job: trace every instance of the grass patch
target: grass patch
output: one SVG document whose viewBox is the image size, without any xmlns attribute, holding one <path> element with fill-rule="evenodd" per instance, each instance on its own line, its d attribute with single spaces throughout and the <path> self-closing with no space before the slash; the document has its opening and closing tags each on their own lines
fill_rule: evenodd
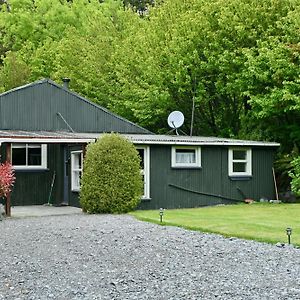
<svg viewBox="0 0 300 300">
<path fill-rule="evenodd" d="M 254 204 L 250 205 L 244 204 L 232 205 L 187 209 L 179 209 L 165 210 L 162 225 L 169 225 L 176 226 L 198 231 L 221 234 L 228 237 L 236 237 L 272 243 L 287 243 L 286 228 L 290 226 L 293 230 L 291 238 L 291 242 L 295 245 L 300 246 L 300 224 L 299 220 L 300 212 L 300 204 Z M 149 210 L 147 211 L 136 211 L 130 214 L 141 220 L 160 224 L 159 210 Z"/>
</svg>

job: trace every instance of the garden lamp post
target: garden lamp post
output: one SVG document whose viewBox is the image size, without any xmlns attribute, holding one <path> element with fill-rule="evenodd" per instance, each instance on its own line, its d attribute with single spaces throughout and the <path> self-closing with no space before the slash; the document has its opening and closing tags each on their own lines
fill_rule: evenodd
<svg viewBox="0 0 300 300">
<path fill-rule="evenodd" d="M 162 224 L 163 218 L 164 213 L 163 208 L 160 208 L 159 214 L 160 216 L 160 221 Z"/>
<path fill-rule="evenodd" d="M 286 233 L 288 237 L 288 244 L 290 244 L 290 239 L 292 232 L 292 228 L 288 227 L 287 229 L 286 227 Z"/>
</svg>

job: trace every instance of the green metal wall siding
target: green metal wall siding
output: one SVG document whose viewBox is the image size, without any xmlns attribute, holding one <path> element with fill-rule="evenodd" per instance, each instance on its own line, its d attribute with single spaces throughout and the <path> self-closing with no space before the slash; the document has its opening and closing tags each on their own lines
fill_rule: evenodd
<svg viewBox="0 0 300 300">
<path fill-rule="evenodd" d="M 243 197 L 237 188 L 241 189 L 246 196 L 253 199 L 258 200 L 262 197 L 266 197 L 270 199 L 274 197 L 274 185 L 272 175 L 272 169 L 274 149 L 258 148 L 252 148 L 252 177 L 245 180 L 233 180 L 228 175 L 228 148 L 224 147 L 202 146 L 201 151 L 202 168 L 196 169 L 187 169 L 171 168 L 171 146 L 155 145 L 151 145 L 150 150 L 150 201 L 142 201 L 138 208 L 143 209 L 176 208 L 182 208 L 206 206 L 210 205 L 236 203 L 233 199 L 242 201 Z M 70 191 L 69 200 L 70 205 L 79 206 L 78 193 Z M 199 194 L 199 192 L 209 194 L 220 195 L 220 197 Z M 70 151 L 80 150 L 78 147 L 71 147 Z M 174 186 L 181 187 L 188 190 L 183 190 Z"/>
<path fill-rule="evenodd" d="M 79 207 L 79 192 L 71 192 L 70 155 L 71 151 L 82 150 L 82 145 L 48 144 L 48 169 L 36 171 L 20 170 L 16 170 L 16 182 L 12 194 L 12 205 L 40 205 L 48 202 L 50 190 L 54 172 L 55 172 L 55 178 L 50 203 L 54 205 L 59 205 L 63 202 L 64 198 L 64 147 L 67 146 L 68 172 L 68 189 L 69 205 Z M 4 160 L 5 156 L 3 156 Z"/>
<path fill-rule="evenodd" d="M 62 202 L 62 169 L 63 163 L 61 153 L 61 145 L 48 145 L 48 169 L 46 170 L 33 171 L 23 170 L 16 170 L 16 181 L 12 193 L 11 200 L 13 206 L 22 205 L 39 205 L 47 203 L 50 191 L 51 184 L 54 171 L 56 172 L 56 176 L 52 196 L 50 202 L 55 205 Z"/>
<path fill-rule="evenodd" d="M 267 148 L 257 147 L 252 149 L 252 177 L 246 180 L 234 180 L 228 176 L 228 147 L 214 147 L 202 146 L 201 151 L 202 168 L 196 169 L 187 169 L 171 168 L 171 146 L 159 145 L 151 145 L 150 150 L 150 194 L 151 200 L 141 202 L 139 209 L 179 208 L 182 207 L 195 207 L 226 203 L 232 203 L 227 199 L 233 199 L 244 200 L 237 188 L 241 189 L 246 196 L 253 199 L 258 200 L 262 197 L 266 197 L 270 199 L 274 197 L 274 185 L 272 175 L 272 169 L 274 150 Z M 63 202 L 63 178 L 64 162 L 63 153 L 64 145 L 48 145 L 48 170 L 38 172 L 16 171 L 17 180 L 12 193 L 12 205 L 25 205 L 42 204 L 47 203 L 50 190 L 53 173 L 56 172 L 56 177 L 52 196 L 51 203 L 56 204 Z M 79 206 L 78 192 L 71 192 L 71 184 L 70 163 L 69 165 L 69 204 L 73 206 Z M 72 151 L 83 149 L 81 145 L 68 145 L 68 158 Z M 199 194 L 202 193 L 220 195 L 220 197 Z M 2 146 L 2 153 L 6 150 Z"/>
<path fill-rule="evenodd" d="M 275 151 L 269 151 L 264 148 L 257 148 L 252 151 L 254 156 L 252 164 L 254 172 L 254 195 L 255 199 L 260 199 L 261 197 L 265 197 L 271 199 L 275 199 L 275 189 L 273 175 L 272 171 L 273 163 L 275 156 Z"/>
<path fill-rule="evenodd" d="M 14 91 L 0 96 L 0 129 L 23 130 L 31 130 L 36 131 L 40 130 L 49 131 L 68 130 L 67 126 L 57 114 L 59 112 L 76 132 L 106 132 L 143 133 L 148 132 L 132 123 L 106 112 L 90 103 L 79 98 L 65 90 L 57 87 L 45 81 L 44 83 L 33 85 L 29 87 Z"/>
<path fill-rule="evenodd" d="M 171 168 L 171 146 L 151 146 L 150 155 L 151 172 L 150 187 L 150 191 L 151 201 L 147 202 L 141 202 L 140 209 L 157 209 L 161 207 L 166 208 L 195 207 L 222 203 L 221 199 L 215 197 L 207 196 L 196 193 L 197 192 L 221 194 L 221 169 L 220 160 L 221 154 L 219 148 L 215 147 L 208 148 L 202 147 L 201 151 L 202 163 L 202 167 L 194 169 L 182 168 Z M 195 192 L 190 192 L 180 189 L 181 187 Z"/>
<path fill-rule="evenodd" d="M 138 208 L 143 209 L 175 208 L 186 207 L 194 207 L 219 204 L 224 203 L 235 203 L 234 199 L 242 201 L 243 197 L 237 188 L 240 188 L 247 197 L 258 200 L 262 197 L 274 198 L 274 186 L 272 177 L 273 149 L 257 148 L 252 148 L 252 170 L 253 176 L 245 180 L 232 180 L 228 175 L 228 147 L 214 147 L 202 146 L 201 151 L 202 169 L 187 169 L 171 168 L 171 146 L 151 146 L 151 156 L 150 160 L 151 168 L 150 191 L 151 201 L 143 201 Z M 202 193 L 221 195 L 219 197 L 199 194 Z M 185 190 L 175 187 L 173 185 L 187 189 Z"/>
<path fill-rule="evenodd" d="M 13 206 L 18 205 L 38 205 L 42 204 L 47 203 L 47 198 L 50 188 L 50 180 L 49 172 L 35 172 L 27 173 L 16 172 L 16 182 L 12 194 L 12 202 L 11 202 Z M 49 183 L 47 186 L 47 182 Z"/>
<path fill-rule="evenodd" d="M 238 189 L 239 188 L 244 193 L 247 198 L 258 200 L 262 197 L 265 197 L 270 199 L 274 198 L 275 191 L 273 179 L 272 174 L 272 169 L 275 150 L 263 148 L 255 147 L 252 150 L 252 177 L 247 180 L 235 180 L 231 179 L 228 175 L 228 151 L 226 148 L 222 149 L 223 153 L 223 160 L 222 167 L 223 179 L 222 186 L 223 194 L 231 198 L 240 198 L 242 197 Z"/>
<path fill-rule="evenodd" d="M 63 191 L 64 177 L 63 173 L 64 169 L 64 165 L 63 150 L 65 145 L 63 144 L 55 144 L 53 145 L 49 145 L 54 148 L 54 155 L 49 154 L 48 158 L 51 162 L 53 166 L 53 167 L 52 171 L 50 168 L 51 176 L 51 180 L 54 173 L 56 174 L 55 179 L 53 190 L 53 194 L 51 202 L 55 205 L 60 205 L 63 201 Z"/>
</svg>

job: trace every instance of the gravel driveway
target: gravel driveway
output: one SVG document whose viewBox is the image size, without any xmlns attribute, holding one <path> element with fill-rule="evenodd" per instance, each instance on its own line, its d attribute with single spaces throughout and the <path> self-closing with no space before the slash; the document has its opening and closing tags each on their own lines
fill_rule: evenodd
<svg viewBox="0 0 300 300">
<path fill-rule="evenodd" d="M 7 220 L 0 222 L 1 239 L 0 244 L 1 261 L 0 280 L 0 299 L 156 299 L 277 299 L 300 299 L 300 250 L 289 247 L 279 248 L 273 245 L 231 238 L 227 239 L 217 235 L 204 234 L 173 227 L 165 227 L 138 221 L 127 215 L 71 215 Z"/>
</svg>

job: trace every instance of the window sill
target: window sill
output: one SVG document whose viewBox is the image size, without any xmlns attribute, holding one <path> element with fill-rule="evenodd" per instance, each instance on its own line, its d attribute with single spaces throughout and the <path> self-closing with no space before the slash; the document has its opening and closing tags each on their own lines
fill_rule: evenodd
<svg viewBox="0 0 300 300">
<path fill-rule="evenodd" d="M 26 172 L 29 173 L 33 173 L 46 172 L 50 170 L 47 168 L 38 168 L 40 167 L 35 168 L 19 167 L 13 167 L 13 170 L 17 173 L 22 173 Z"/>
<path fill-rule="evenodd" d="M 173 166 L 170 168 L 175 169 L 202 169 L 202 167 L 200 166 L 189 166 L 185 165 L 187 166 Z"/>
<path fill-rule="evenodd" d="M 250 180 L 252 179 L 252 175 L 229 175 L 230 180 L 235 181 L 245 181 Z"/>
<path fill-rule="evenodd" d="M 152 200 L 151 198 L 146 197 L 142 197 L 141 200 L 143 202 L 148 202 Z"/>
</svg>

